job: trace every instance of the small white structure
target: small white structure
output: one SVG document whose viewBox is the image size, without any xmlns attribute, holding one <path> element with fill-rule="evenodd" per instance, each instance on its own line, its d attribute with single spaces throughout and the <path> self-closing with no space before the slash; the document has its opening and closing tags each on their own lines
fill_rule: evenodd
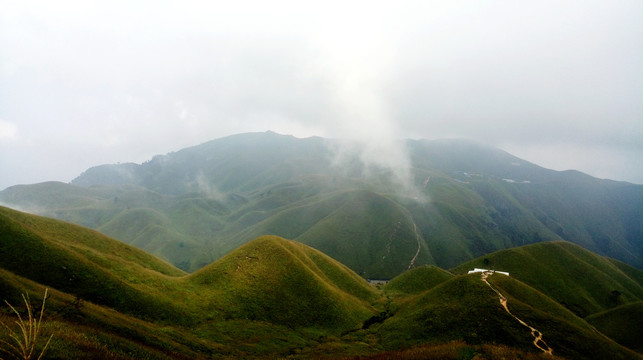
<svg viewBox="0 0 643 360">
<path fill-rule="evenodd" d="M 488 272 L 502 274 L 508 276 L 509 276 L 509 273 L 507 272 L 491 270 L 477 268 L 473 268 L 475 269 L 469 271 L 468 274 L 484 272 Z"/>
</svg>

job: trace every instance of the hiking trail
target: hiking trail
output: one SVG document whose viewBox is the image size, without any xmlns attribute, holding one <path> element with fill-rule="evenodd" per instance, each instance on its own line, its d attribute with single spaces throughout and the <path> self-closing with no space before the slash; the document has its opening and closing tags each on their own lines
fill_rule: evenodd
<svg viewBox="0 0 643 360">
<path fill-rule="evenodd" d="M 415 236 L 416 234 L 416 239 L 418 246 L 417 250 L 413 258 L 412 258 L 408 267 L 407 270 L 411 269 L 415 267 L 415 262 L 421 250 L 421 247 L 420 236 L 417 231 L 417 226 L 414 221 L 413 223 L 414 229 Z"/>
<path fill-rule="evenodd" d="M 553 355 L 553 349 L 547 345 L 545 341 L 542 339 L 543 335 L 540 331 L 532 327 L 509 311 L 507 303 L 507 298 L 498 290 L 490 284 L 487 280 L 487 278 L 495 273 L 492 271 L 483 271 L 481 277 L 482 281 L 486 283 L 499 297 L 500 302 L 506 311 L 506 312 L 523 325 L 527 327 L 531 330 L 531 334 L 534 338 L 533 344 L 538 348 L 549 355 Z"/>
</svg>

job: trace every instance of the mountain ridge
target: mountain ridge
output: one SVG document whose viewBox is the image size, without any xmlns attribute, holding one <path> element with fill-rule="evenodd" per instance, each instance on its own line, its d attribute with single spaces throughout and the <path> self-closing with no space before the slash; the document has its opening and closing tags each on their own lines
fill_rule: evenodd
<svg viewBox="0 0 643 360">
<path fill-rule="evenodd" d="M 404 186 L 391 168 L 366 162 L 354 147 L 341 153 L 341 144 L 335 140 L 314 137 L 302 139 L 273 133 L 248 133 L 214 140 L 154 158 L 142 164 L 103 165 L 89 169 L 69 184 L 47 183 L 10 187 L 0 192 L 0 201 L 18 208 L 94 228 L 158 256 L 187 271 L 195 271 L 259 235 L 270 234 L 298 240 L 323 250 L 367 278 L 391 278 L 408 268 L 410 259 L 420 249 L 415 265 L 432 264 L 447 268 L 488 253 L 508 247 L 544 241 L 563 239 L 643 269 L 643 186 L 594 178 L 577 172 L 561 172 L 545 169 L 497 149 L 461 140 L 408 140 L 405 145 L 410 159 L 410 177 Z"/>
</svg>

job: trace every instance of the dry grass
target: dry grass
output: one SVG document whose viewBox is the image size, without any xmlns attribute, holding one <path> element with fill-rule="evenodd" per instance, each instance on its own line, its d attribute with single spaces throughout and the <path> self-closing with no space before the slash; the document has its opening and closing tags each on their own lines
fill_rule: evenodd
<svg viewBox="0 0 643 360">
<path fill-rule="evenodd" d="M 11 327 L 0 321 L 0 323 L 8 331 L 9 337 L 9 341 L 0 338 L 0 351 L 16 358 L 25 360 L 36 359 L 41 359 L 46 350 L 53 335 L 50 336 L 37 357 L 35 357 L 38 353 L 36 349 L 41 329 L 42 321 L 47 295 L 47 290 L 46 288 L 38 318 L 35 317 L 33 306 L 30 303 L 28 295 L 22 294 L 23 300 L 26 306 L 27 316 L 25 319 L 6 299 L 5 302 L 18 318 L 15 322 L 20 331 L 14 331 Z"/>
<path fill-rule="evenodd" d="M 346 358 L 343 360 L 486 360 L 509 359 L 538 360 L 563 360 L 563 358 L 543 353 L 533 352 L 529 352 L 503 345 L 494 345 L 490 344 L 480 345 L 471 345 L 461 341 L 451 341 L 451 342 L 440 344 L 424 344 L 401 350 L 384 352 L 368 356 Z"/>
</svg>

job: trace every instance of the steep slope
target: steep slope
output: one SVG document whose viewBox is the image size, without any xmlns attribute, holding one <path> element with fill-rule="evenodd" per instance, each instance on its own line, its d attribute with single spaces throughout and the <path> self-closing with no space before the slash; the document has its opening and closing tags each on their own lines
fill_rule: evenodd
<svg viewBox="0 0 643 360">
<path fill-rule="evenodd" d="M 0 298 L 9 302 L 21 313 L 26 310 L 20 294 L 27 294 L 33 306 L 39 310 L 45 288 L 49 289 L 42 321 L 42 334 L 37 342 L 36 348 L 39 352 L 50 334 L 52 337 L 43 359 L 197 359 L 207 357 L 207 353 L 216 348 L 217 344 L 207 339 L 199 338 L 184 331 L 184 327 L 172 325 L 166 322 L 162 325 L 141 319 L 144 311 L 125 314 L 106 306 L 94 304 L 81 296 L 65 293 L 43 285 L 0 268 Z M 14 328 L 16 317 L 6 311 L 3 303 L 0 319 L 4 324 Z M 0 325 L 0 339 L 8 339 L 8 330 Z"/>
<path fill-rule="evenodd" d="M 366 282 L 344 266 L 323 254 L 299 243 L 272 236 L 265 236 L 251 242 L 232 252 L 216 262 L 191 275 L 186 281 L 223 293 L 213 298 L 212 304 L 203 304 L 207 308 L 212 308 L 222 312 L 226 317 L 258 320 L 295 327 L 304 327 L 319 326 L 331 329 L 349 329 L 359 327 L 361 322 L 372 315 L 374 311 L 370 304 L 377 299 L 377 294 Z"/>
<path fill-rule="evenodd" d="M 107 237 L 97 232 L 55 220 L 22 213 L 0 206 L 0 267 L 21 276 L 96 303 L 105 305 L 126 313 L 135 314 L 144 318 L 163 320 L 173 320 L 179 318 L 187 318 L 186 314 L 175 306 L 166 298 L 157 296 L 159 283 L 171 284 L 171 278 L 183 275 L 181 271 L 139 250 Z"/>
<path fill-rule="evenodd" d="M 405 209 L 390 198 L 370 191 L 355 191 L 340 195 L 344 201 L 332 212 L 295 239 L 329 254 L 352 269 L 365 278 L 390 278 L 415 264 L 435 263 L 410 214 Z"/>
<path fill-rule="evenodd" d="M 49 290 L 47 330 L 55 335 L 50 352 L 61 358 L 87 357 L 138 358 L 209 358 L 213 354 L 241 357 L 268 356 L 318 344 L 320 336 L 336 336 L 344 331 L 361 328 L 362 322 L 375 314 L 381 296 L 358 275 L 329 257 L 305 245 L 275 237 L 263 237 L 252 241 L 216 262 L 189 276 L 174 267 L 139 250 L 91 230 L 57 220 L 22 213 L 6 208 L 0 208 L 0 297 L 19 305 L 21 292 L 41 294 L 46 286 Z M 0 320 L 12 323 L 8 315 L 0 313 Z M 110 348 L 109 352 L 100 354 L 100 346 Z M 0 336 L 4 336 L 6 329 L 1 328 Z M 74 332 L 86 335 L 73 337 Z"/>
<path fill-rule="evenodd" d="M 643 285 L 640 281 L 640 271 L 623 264 L 618 265 L 614 261 L 585 250 L 579 246 L 566 242 L 547 242 L 504 250 L 473 260 L 455 268 L 452 272 L 461 274 L 476 267 L 507 271 L 515 278 L 537 289 L 582 317 L 609 309 L 625 303 L 643 300 Z M 621 269 L 628 268 L 629 275 Z M 630 274 L 638 274 L 638 279 Z M 618 291 L 618 298 L 613 296 Z"/>
<path fill-rule="evenodd" d="M 501 306 L 497 293 L 482 281 L 480 274 L 456 276 L 402 303 L 399 310 L 382 324 L 378 331 L 385 345 L 392 348 L 406 347 L 428 342 L 442 343 L 462 339 L 469 344 L 483 344 L 487 343 L 502 344 L 527 351 L 541 352 L 534 344 L 534 337 L 530 330 L 517 319 L 518 318 L 542 333 L 542 338 L 539 342 L 546 349 L 553 348 L 553 354 L 571 359 L 633 359 L 642 357 L 594 331 L 590 325 L 540 292 L 512 278 L 501 275 L 492 276 L 489 280 L 506 298 L 511 314 Z"/>
<path fill-rule="evenodd" d="M 188 277 L 181 271 L 139 250 L 94 231 L 57 220 L 31 215 L 0 207 L 0 267 L 36 282 L 121 311 L 148 319 L 182 323 L 197 322 L 204 312 L 215 318 L 248 318 L 295 326 L 323 326 L 329 328 L 355 327 L 373 311 L 371 304 L 377 300 L 376 292 L 360 277 L 340 263 L 305 245 L 275 237 L 262 237 L 251 242 Z"/>
<path fill-rule="evenodd" d="M 640 336 L 643 332 L 643 324 L 640 319 L 643 319 L 643 301 L 639 301 L 625 304 L 600 313 L 589 315 L 586 320 L 604 334 L 621 344 L 643 354 L 643 345 L 640 340 Z"/>
</svg>

